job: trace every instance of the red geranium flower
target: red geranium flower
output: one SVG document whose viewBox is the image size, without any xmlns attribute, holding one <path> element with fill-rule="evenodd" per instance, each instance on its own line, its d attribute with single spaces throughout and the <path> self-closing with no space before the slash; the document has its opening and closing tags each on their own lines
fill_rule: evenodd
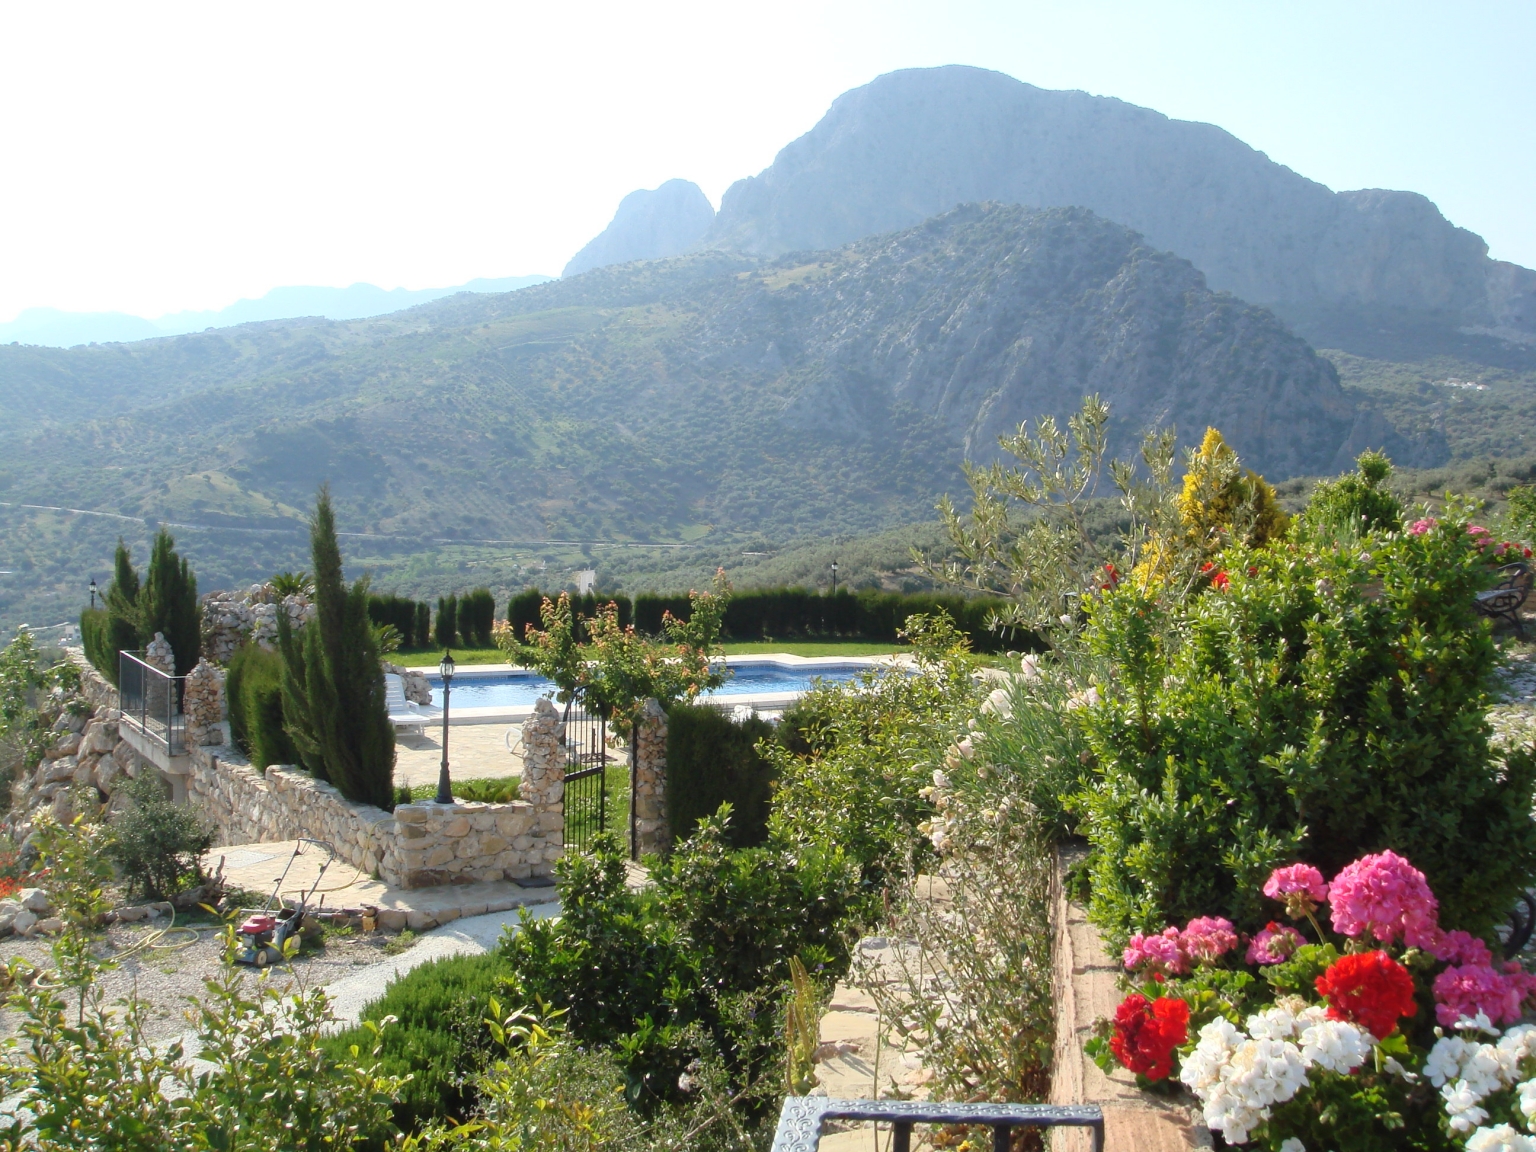
<svg viewBox="0 0 1536 1152">
<path fill-rule="evenodd" d="M 1212 586 L 1219 590 L 1226 590 L 1230 583 L 1228 575 L 1224 570 L 1215 572 L 1211 579 Z"/>
<path fill-rule="evenodd" d="M 1188 1034 L 1189 1008 L 1186 1002 L 1174 997 L 1160 997 L 1152 1002 L 1137 992 L 1126 997 L 1116 1011 L 1114 1031 L 1110 1041 L 1111 1051 L 1125 1067 L 1152 1080 L 1166 1079 L 1172 1072 L 1172 1052 L 1185 1042 Z"/>
<path fill-rule="evenodd" d="M 1396 1027 L 1399 1018 L 1412 1015 L 1418 1010 L 1413 996 L 1414 982 L 1406 968 L 1381 950 L 1366 953 L 1346 955 L 1329 967 L 1315 982 L 1316 989 L 1329 1003 L 1328 1016 L 1333 1019 L 1355 1022 L 1367 1028 L 1378 1040 L 1386 1038 Z"/>
</svg>

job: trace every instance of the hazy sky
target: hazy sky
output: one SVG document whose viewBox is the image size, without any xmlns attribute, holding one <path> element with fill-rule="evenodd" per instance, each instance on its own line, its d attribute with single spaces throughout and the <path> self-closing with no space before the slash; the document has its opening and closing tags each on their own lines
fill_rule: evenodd
<svg viewBox="0 0 1536 1152">
<path fill-rule="evenodd" d="M 960 63 L 994 68 L 1035 84 L 1120 97 L 1179 118 L 1212 121 L 1295 170 L 1338 189 L 1385 186 L 1426 193 L 1453 222 L 1483 234 L 1495 256 L 1536 267 L 1536 4 L 1284 0 L 874 3 L 422 3 L 0 3 L 0 322 L 34 305 L 146 314 L 219 307 L 283 284 L 437 287 L 480 277 L 558 271 L 608 221 L 623 194 L 677 176 L 696 180 L 715 203 L 731 181 L 767 167 L 780 147 L 810 128 L 837 94 L 894 68 Z"/>
</svg>

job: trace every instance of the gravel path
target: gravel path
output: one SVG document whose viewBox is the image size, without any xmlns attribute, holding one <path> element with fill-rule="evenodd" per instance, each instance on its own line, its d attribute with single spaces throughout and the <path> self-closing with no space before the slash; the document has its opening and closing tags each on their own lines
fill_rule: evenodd
<svg viewBox="0 0 1536 1152">
<path fill-rule="evenodd" d="M 420 964 L 445 956 L 487 952 L 495 946 L 504 928 L 519 921 L 515 910 L 459 920 L 421 935 L 409 947 L 392 955 L 385 949 L 401 937 L 380 935 L 329 935 L 323 947 L 303 950 L 289 968 L 272 969 L 266 979 L 304 987 L 324 986 L 329 994 L 339 1023 L 356 1023 L 362 1009 L 382 994 L 387 984 Z M 205 921 L 195 927 L 196 939 L 181 930 L 164 939 L 168 945 L 137 953 L 101 975 L 101 984 L 109 1003 L 134 993 L 149 1005 L 148 1040 L 159 1042 L 187 1034 L 189 1001 L 205 996 L 204 980 L 222 970 L 224 957 L 221 928 Z M 19 956 L 40 967 L 52 966 L 48 940 L 12 938 L 0 942 L 0 964 Z M 142 941 L 155 927 L 137 925 L 110 927 L 99 942 L 98 953 L 108 957 Z M 13 1035 L 22 1017 L 15 1009 L 0 1008 L 0 1038 Z M 559 913 L 558 901 L 530 906 L 529 915 L 542 919 Z M 258 970 L 241 967 L 237 969 L 246 981 L 265 978 Z"/>
</svg>

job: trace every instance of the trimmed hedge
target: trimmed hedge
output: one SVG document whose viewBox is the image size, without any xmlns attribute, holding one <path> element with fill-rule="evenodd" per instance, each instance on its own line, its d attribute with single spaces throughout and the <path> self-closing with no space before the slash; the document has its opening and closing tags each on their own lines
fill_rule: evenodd
<svg viewBox="0 0 1536 1152">
<path fill-rule="evenodd" d="M 392 625 L 400 634 L 402 648 L 423 647 L 430 643 L 429 626 L 429 605 L 396 595 L 374 595 L 369 596 L 368 609 L 369 620 L 378 625 Z"/>
<path fill-rule="evenodd" d="M 492 645 L 491 635 L 495 617 L 495 601 L 490 590 L 482 587 L 469 592 L 460 599 L 458 605 L 458 629 L 464 646 L 486 648 Z"/>
<path fill-rule="evenodd" d="M 739 724 L 712 706 L 678 704 L 669 710 L 667 743 L 668 815 L 674 841 L 682 841 L 696 832 L 699 819 L 713 815 L 724 801 L 733 806 L 728 839 L 732 848 L 754 847 L 766 842 L 774 774 L 771 764 L 755 751 L 758 741 L 774 738 L 774 728 L 756 716 Z"/>
<path fill-rule="evenodd" d="M 800 588 L 767 588 L 733 592 L 722 623 L 722 639 L 742 641 L 804 637 L 856 639 L 895 643 L 908 615 L 944 610 L 970 639 L 974 650 L 985 653 L 1014 648 L 1032 650 L 1042 647 L 1031 633 L 1010 629 L 998 634 L 987 627 L 987 615 L 1004 610 L 1009 602 L 996 598 L 967 598 L 957 595 L 885 593 L 872 590 L 826 594 Z M 633 622 L 638 631 L 654 636 L 660 633 L 665 612 L 686 621 L 692 608 L 686 594 L 641 593 L 632 600 L 622 594 L 589 593 L 572 599 L 577 618 L 591 618 L 602 604 L 617 603 L 621 627 Z M 535 588 L 513 596 L 507 606 L 507 618 L 519 640 L 525 638 L 527 628 L 540 626 L 539 609 L 544 593 Z"/>
<path fill-rule="evenodd" d="M 447 649 L 459 646 L 458 629 L 458 600 L 456 594 L 445 597 L 440 597 L 438 601 L 433 637 L 436 647 Z"/>
<path fill-rule="evenodd" d="M 527 628 L 541 628 L 540 606 L 544 597 L 557 598 L 559 593 L 549 594 L 533 587 L 513 596 L 508 603 L 506 617 L 517 639 L 525 641 Z M 619 627 L 628 627 L 633 621 L 633 603 L 630 598 L 620 593 L 589 592 L 571 597 L 573 614 L 578 621 L 595 617 L 600 609 L 612 602 L 617 605 Z M 577 628 L 578 639 L 583 642 L 587 639 L 585 629 Z"/>
</svg>

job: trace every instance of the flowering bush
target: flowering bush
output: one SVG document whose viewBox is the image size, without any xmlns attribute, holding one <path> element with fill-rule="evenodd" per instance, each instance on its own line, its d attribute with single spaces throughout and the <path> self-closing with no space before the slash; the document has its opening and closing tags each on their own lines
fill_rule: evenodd
<svg viewBox="0 0 1536 1152">
<path fill-rule="evenodd" d="M 1086 640 L 1102 663 L 1094 702 L 1071 712 L 1091 752 L 1092 771 L 1071 804 L 1092 846 L 1090 915 L 1117 946 L 1133 933 L 1218 914 L 1252 935 L 1273 916 L 1259 889 L 1275 865 L 1299 861 L 1331 876 L 1352 859 L 1390 846 L 1412 859 L 1432 884 L 1445 925 L 1485 933 L 1503 921 L 1536 871 L 1536 761 L 1527 747 L 1500 753 L 1490 746 L 1486 712 L 1499 652 L 1475 610 L 1475 594 L 1489 585 L 1490 568 L 1464 520 L 1445 513 L 1421 528 L 1316 545 L 1303 538 L 1228 550 L 1213 560 L 1228 581 L 1184 600 L 1169 599 L 1127 580 L 1089 600 Z M 1381 878 L 1360 878 L 1358 900 L 1413 901 L 1413 893 L 1376 890 Z M 1326 894 L 1297 875 L 1279 880 L 1315 904 Z M 1334 904 L 1346 916 L 1368 915 L 1350 894 Z M 1381 925 L 1407 912 L 1383 906 Z"/>
<path fill-rule="evenodd" d="M 1396 1148 L 1488 1150 L 1514 1148 L 1536 1152 L 1536 1027 L 1520 1024 L 1501 1036 L 1497 1027 L 1519 1021 L 1523 1004 L 1536 1001 L 1536 980 L 1515 962 L 1495 965 L 1486 941 L 1439 927 L 1436 899 L 1424 877 L 1407 859 L 1387 850 L 1349 863 L 1330 883 L 1306 864 L 1274 869 L 1263 892 L 1315 935 L 1271 921 L 1250 942 L 1242 964 L 1237 963 L 1239 938 L 1224 919 L 1203 917 L 1157 934 L 1134 936 L 1122 959 L 1135 986 L 1089 1048 L 1106 1070 L 1118 1062 L 1145 1083 L 1180 1082 L 1198 1098 L 1207 1124 L 1231 1145 L 1254 1144 L 1278 1152 Z M 1325 932 L 1316 913 L 1327 903 L 1334 932 Z"/>
</svg>

